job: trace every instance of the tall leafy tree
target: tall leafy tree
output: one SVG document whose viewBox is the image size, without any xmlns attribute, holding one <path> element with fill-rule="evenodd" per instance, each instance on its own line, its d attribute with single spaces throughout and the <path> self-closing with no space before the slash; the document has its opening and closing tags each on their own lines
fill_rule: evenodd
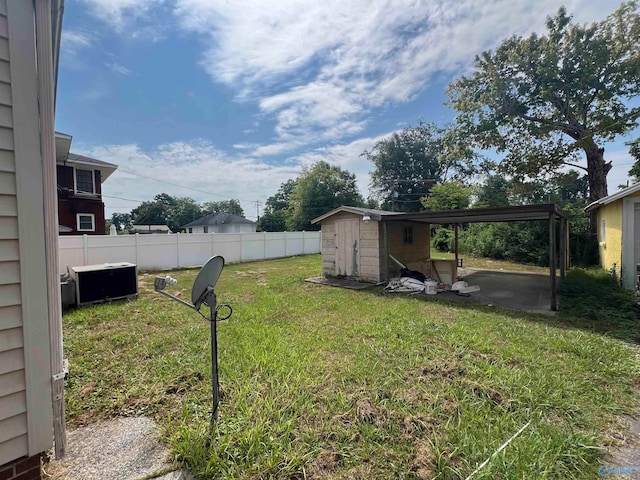
<svg viewBox="0 0 640 480">
<path fill-rule="evenodd" d="M 167 224 L 170 210 L 175 206 L 175 198 L 167 194 L 163 193 L 155 196 L 153 201 L 145 201 L 131 211 L 132 224 L 158 224 L 162 225 Z"/>
<path fill-rule="evenodd" d="M 130 213 L 122 213 L 116 212 L 112 214 L 111 220 L 111 224 L 116 226 L 117 231 L 122 231 L 127 230 L 131 227 L 132 223 L 132 217 Z"/>
<path fill-rule="evenodd" d="M 199 204 L 194 199 L 187 197 L 175 198 L 174 205 L 169 209 L 168 220 L 168 225 L 172 231 L 177 232 L 181 230 L 184 225 L 193 221 L 203 216 L 202 210 Z"/>
<path fill-rule="evenodd" d="M 287 223 L 288 230 L 318 230 L 320 225 L 311 225 L 310 220 L 342 205 L 357 206 L 364 206 L 364 201 L 357 187 L 355 175 L 337 166 L 333 166 L 324 161 L 320 161 L 312 166 L 304 168 L 302 174 L 296 181 L 295 187 L 290 196 L 292 214 Z"/>
<path fill-rule="evenodd" d="M 374 195 L 374 199 L 379 200 L 383 209 L 391 209 L 399 211 L 421 211 L 420 199 L 427 194 L 432 186 L 446 178 L 448 173 L 462 165 L 460 151 L 453 153 L 450 146 L 459 145 L 448 138 L 451 134 L 447 128 L 440 127 L 432 123 L 421 123 L 416 127 L 408 127 L 376 143 L 370 151 L 365 151 L 361 154 L 373 163 L 370 186 Z"/>
<path fill-rule="evenodd" d="M 263 215 L 260 219 L 259 226 L 261 231 L 285 231 L 287 227 L 287 219 L 291 218 L 290 199 L 292 193 L 295 188 L 296 182 L 294 179 L 290 179 L 281 185 L 277 192 L 266 200 Z"/>
<path fill-rule="evenodd" d="M 474 73 L 470 76 L 463 76 L 448 87 L 451 104 L 458 112 L 457 125 L 476 147 L 504 152 L 506 156 L 500 164 L 502 171 L 520 177 L 546 176 L 567 164 L 587 171 L 590 200 L 595 200 L 607 195 L 607 175 L 613 165 L 604 158 L 604 144 L 634 128 L 640 115 L 640 108 L 631 106 L 628 101 L 640 94 L 640 16 L 636 0 L 621 4 L 618 10 L 601 22 L 585 25 L 577 25 L 562 7 L 554 18 L 548 17 L 546 35 L 532 35 L 527 38 L 514 36 L 504 41 L 494 52 L 488 51 L 476 57 Z M 586 159 L 586 166 L 574 164 L 581 156 Z"/>
<path fill-rule="evenodd" d="M 640 138 L 634 141 L 627 144 L 630 147 L 629 150 L 630 155 L 635 159 L 634 163 L 628 174 L 635 182 L 640 182 Z"/>
<path fill-rule="evenodd" d="M 206 202 L 202 204 L 202 214 L 205 215 L 212 213 L 223 212 L 234 215 L 243 216 L 244 218 L 244 213 L 243 209 L 240 204 L 239 200 L 235 199 L 229 199 L 231 200 L 214 201 Z"/>
<path fill-rule="evenodd" d="M 468 208 L 471 199 L 472 189 L 462 184 L 461 182 L 453 180 L 441 183 L 434 186 L 426 197 L 423 197 L 421 201 L 426 210 L 435 211 Z"/>
</svg>

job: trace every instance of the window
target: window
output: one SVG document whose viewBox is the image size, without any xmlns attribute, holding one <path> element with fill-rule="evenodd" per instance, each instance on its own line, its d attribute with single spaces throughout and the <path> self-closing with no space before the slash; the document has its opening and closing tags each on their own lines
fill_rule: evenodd
<svg viewBox="0 0 640 480">
<path fill-rule="evenodd" d="M 600 240 L 602 242 L 606 242 L 606 226 L 605 219 L 602 219 L 601 221 Z"/>
<path fill-rule="evenodd" d="M 413 244 L 413 228 L 411 227 L 405 227 L 403 231 L 403 242 L 406 244 Z"/>
<path fill-rule="evenodd" d="M 75 168 L 75 188 L 76 192 L 83 193 L 95 194 L 95 185 L 94 170 L 89 170 L 79 169 Z"/>
<path fill-rule="evenodd" d="M 77 217 L 77 231 L 95 231 L 95 218 L 94 214 L 77 214 L 76 219 Z"/>
<path fill-rule="evenodd" d="M 207 226 L 202 227 L 204 228 L 204 233 L 208 233 L 208 226 Z"/>
<path fill-rule="evenodd" d="M 192 227 L 188 227 L 188 233 L 193 233 L 193 231 Z"/>
</svg>

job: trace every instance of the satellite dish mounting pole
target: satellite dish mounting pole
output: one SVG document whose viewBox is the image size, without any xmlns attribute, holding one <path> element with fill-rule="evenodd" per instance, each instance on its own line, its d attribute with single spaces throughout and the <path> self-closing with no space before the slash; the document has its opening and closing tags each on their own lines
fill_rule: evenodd
<svg viewBox="0 0 640 480">
<path fill-rule="evenodd" d="M 212 379 L 212 396 L 213 402 L 211 420 L 211 430 L 213 431 L 214 424 L 217 423 L 220 397 L 219 392 L 218 361 L 217 346 L 217 297 L 212 289 L 207 296 L 207 303 L 210 308 L 211 349 Z"/>
</svg>

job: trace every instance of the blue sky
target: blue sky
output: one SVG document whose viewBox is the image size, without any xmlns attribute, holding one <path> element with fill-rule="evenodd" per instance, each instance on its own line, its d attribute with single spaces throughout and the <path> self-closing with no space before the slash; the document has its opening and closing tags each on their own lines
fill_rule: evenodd
<svg viewBox="0 0 640 480">
<path fill-rule="evenodd" d="M 423 121 L 445 123 L 454 119 L 455 112 L 444 106 L 446 85 L 462 74 L 470 72 L 475 54 L 494 47 L 509 35 L 543 31 L 545 18 L 564 4 L 580 23 L 600 20 L 617 8 L 618 3 L 610 0 L 540 0 L 534 3 L 528 0 L 349 0 L 298 1 L 260 0 L 66 0 L 56 114 L 56 129 L 73 136 L 72 151 L 117 164 L 119 168 L 103 185 L 106 214 L 126 212 L 159 193 L 191 197 L 200 202 L 239 198 L 248 218 L 256 219 L 256 200 L 263 204 L 287 179 L 297 177 L 303 167 L 322 159 L 355 173 L 362 193 L 366 196 L 371 166 L 360 154 L 397 129 Z M 605 158 L 615 163 L 609 178 L 610 193 L 623 181 L 632 162 L 623 143 L 628 137 L 606 146 Z"/>
</svg>

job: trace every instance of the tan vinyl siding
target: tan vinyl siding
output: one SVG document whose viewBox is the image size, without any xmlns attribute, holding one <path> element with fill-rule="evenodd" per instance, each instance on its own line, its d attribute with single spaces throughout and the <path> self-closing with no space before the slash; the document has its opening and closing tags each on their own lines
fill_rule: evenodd
<svg viewBox="0 0 640 480">
<path fill-rule="evenodd" d="M 20 264 L 20 246 L 18 234 L 18 215 L 17 186 L 13 128 L 15 120 L 12 107 L 11 68 L 9 61 L 9 35 L 6 0 L 0 0 L 0 465 L 28 454 L 28 427 L 26 389 L 25 360 Z"/>
<path fill-rule="evenodd" d="M 0 445 L 10 439 L 22 436 L 26 434 L 26 413 L 22 413 L 0 421 Z"/>
<path fill-rule="evenodd" d="M 4 374 L 10 372 L 16 371 L 24 368 L 24 353 L 23 348 L 14 348 L 14 349 L 5 351 L 0 353 L 0 374 Z"/>
</svg>

